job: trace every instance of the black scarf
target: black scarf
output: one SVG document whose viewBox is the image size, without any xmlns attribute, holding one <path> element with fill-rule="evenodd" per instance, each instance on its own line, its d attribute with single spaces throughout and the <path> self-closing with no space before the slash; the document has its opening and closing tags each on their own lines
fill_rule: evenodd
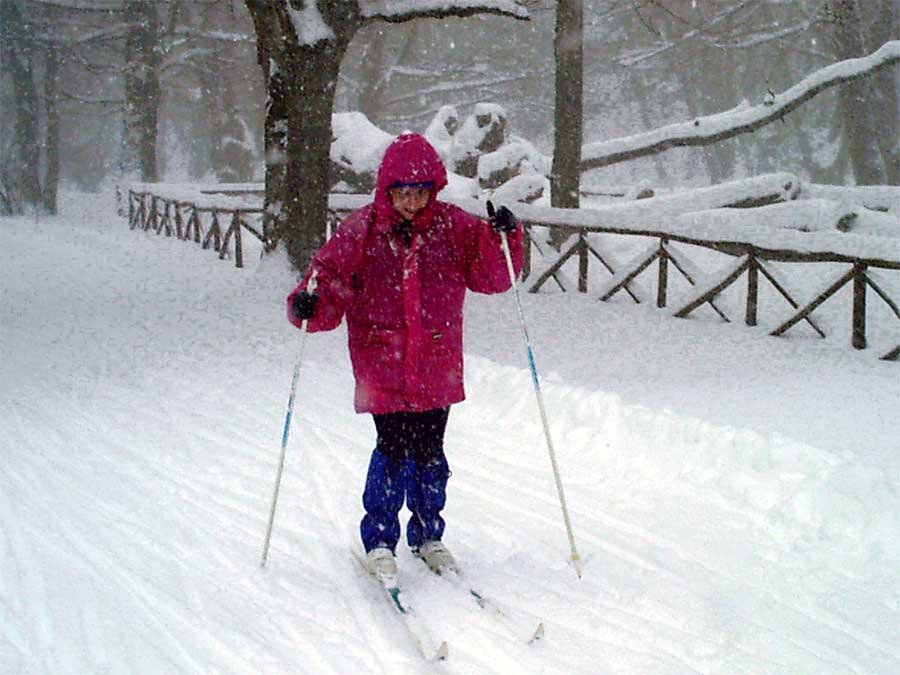
<svg viewBox="0 0 900 675">
<path fill-rule="evenodd" d="M 411 247 L 411 240 L 412 222 L 406 219 L 402 220 L 394 226 L 394 232 L 403 239 L 406 248 Z"/>
</svg>

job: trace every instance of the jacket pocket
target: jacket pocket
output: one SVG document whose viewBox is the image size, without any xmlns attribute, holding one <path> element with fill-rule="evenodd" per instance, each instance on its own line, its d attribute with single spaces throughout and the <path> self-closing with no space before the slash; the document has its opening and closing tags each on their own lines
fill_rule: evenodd
<svg viewBox="0 0 900 675">
<path fill-rule="evenodd" d="M 438 396 L 446 395 L 457 390 L 462 385 L 463 373 L 462 337 L 460 329 L 453 327 L 449 327 L 441 330 L 430 330 L 426 333 L 420 356 L 419 371 L 418 375 L 425 388 Z"/>
<path fill-rule="evenodd" d="M 362 329 L 353 331 L 349 337 L 349 348 L 354 375 L 358 383 L 363 384 L 369 389 L 379 389 L 402 390 L 404 383 L 405 331 L 399 330 Z"/>
</svg>

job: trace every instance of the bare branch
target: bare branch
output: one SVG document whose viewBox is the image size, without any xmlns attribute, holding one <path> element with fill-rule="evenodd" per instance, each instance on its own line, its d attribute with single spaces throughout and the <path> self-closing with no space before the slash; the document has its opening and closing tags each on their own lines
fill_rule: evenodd
<svg viewBox="0 0 900 675">
<path fill-rule="evenodd" d="M 529 20 L 528 11 L 519 0 L 457 0 L 450 2 L 443 0 L 419 0 L 414 8 L 386 0 L 370 0 L 366 2 L 360 1 L 360 8 L 363 21 L 367 23 L 377 20 L 393 23 L 401 23 L 417 18 L 467 17 L 482 14 L 490 14 L 515 18 L 521 20 Z"/>
<path fill-rule="evenodd" d="M 865 77 L 884 67 L 900 63 L 900 41 L 892 41 L 885 44 L 874 53 L 866 57 L 838 62 L 819 70 L 792 87 L 753 107 L 745 102 L 734 109 L 710 116 L 697 118 L 692 121 L 675 124 L 629 137 L 585 145 L 582 150 L 581 171 L 607 166 L 620 162 L 657 154 L 674 147 L 686 147 L 707 146 L 738 135 L 754 131 L 788 114 L 810 99 L 831 87 Z"/>
<path fill-rule="evenodd" d="M 702 38 L 708 41 L 713 29 L 718 25 L 735 16 L 745 8 L 745 3 L 741 2 L 728 9 L 708 22 L 705 26 L 695 28 L 679 36 L 675 39 L 664 43 L 638 54 L 620 59 L 619 64 L 626 67 L 654 57 L 671 49 L 678 45 L 695 38 Z"/>
</svg>

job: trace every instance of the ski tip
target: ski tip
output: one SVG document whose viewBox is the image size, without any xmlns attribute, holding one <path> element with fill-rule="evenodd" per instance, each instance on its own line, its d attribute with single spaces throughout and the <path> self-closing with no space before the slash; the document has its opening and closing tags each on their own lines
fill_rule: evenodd
<svg viewBox="0 0 900 675">
<path fill-rule="evenodd" d="M 444 661 L 448 659 L 449 653 L 449 648 L 447 642 L 443 641 L 438 648 L 434 656 L 433 660 L 438 661 Z"/>
<path fill-rule="evenodd" d="M 528 642 L 528 644 L 532 644 L 539 641 L 543 640 L 545 631 L 543 622 L 540 622 Z"/>
</svg>

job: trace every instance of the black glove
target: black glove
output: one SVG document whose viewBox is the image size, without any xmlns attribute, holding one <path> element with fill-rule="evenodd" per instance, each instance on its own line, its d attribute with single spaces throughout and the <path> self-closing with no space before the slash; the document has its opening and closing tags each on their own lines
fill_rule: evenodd
<svg viewBox="0 0 900 675">
<path fill-rule="evenodd" d="M 294 296 L 292 300 L 292 313 L 295 318 L 302 320 L 310 319 L 314 316 L 319 299 L 319 295 L 314 292 L 301 291 Z"/>
<path fill-rule="evenodd" d="M 486 205 L 487 209 L 489 223 L 494 231 L 499 232 L 511 233 L 516 229 L 517 223 L 514 214 L 506 206 L 502 206 L 495 212 L 492 202 L 488 201 Z"/>
</svg>

